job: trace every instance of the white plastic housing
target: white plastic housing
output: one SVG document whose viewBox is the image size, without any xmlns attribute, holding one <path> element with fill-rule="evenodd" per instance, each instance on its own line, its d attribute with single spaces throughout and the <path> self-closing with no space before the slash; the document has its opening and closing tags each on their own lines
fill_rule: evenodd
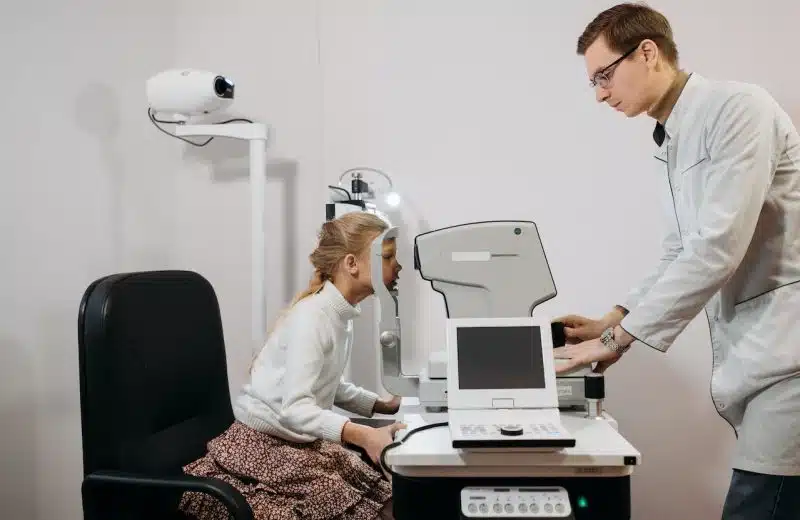
<svg viewBox="0 0 800 520">
<path fill-rule="evenodd" d="M 558 399 L 554 366 L 553 349 L 550 321 L 542 318 L 537 319 L 530 317 L 511 317 L 507 318 L 456 318 L 447 320 L 446 339 L 446 349 L 448 356 L 447 370 L 448 404 L 450 409 L 532 408 L 558 408 Z M 540 334 L 544 384 L 543 388 L 510 389 L 506 388 L 480 389 L 460 389 L 457 335 L 458 328 L 469 327 L 516 327 L 514 326 L 536 327 Z M 493 345 L 486 345 L 486 349 L 491 349 Z"/>
<path fill-rule="evenodd" d="M 152 110 L 158 113 L 168 113 L 179 119 L 205 114 L 227 108 L 234 101 L 234 84 L 230 79 L 218 74 L 205 71 L 190 69 L 172 69 L 157 74 L 149 79 L 146 84 L 146 90 L 148 103 Z"/>
</svg>

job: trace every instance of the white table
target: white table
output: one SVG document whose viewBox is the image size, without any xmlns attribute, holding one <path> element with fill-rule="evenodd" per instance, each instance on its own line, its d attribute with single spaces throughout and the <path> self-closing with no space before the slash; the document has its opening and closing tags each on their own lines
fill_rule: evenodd
<svg viewBox="0 0 800 520">
<path fill-rule="evenodd" d="M 429 429 L 409 436 L 414 429 L 426 424 L 447 421 L 447 413 L 427 413 L 412 399 L 405 399 L 397 419 L 407 424 L 407 429 L 400 431 L 395 440 L 403 440 L 402 444 L 386 452 L 386 462 L 397 473 L 409 476 L 578 476 L 582 475 L 601 476 L 616 476 L 631 475 L 634 466 L 641 463 L 641 454 L 620 434 L 615 419 L 605 412 L 602 419 L 588 419 L 579 412 L 562 412 L 562 423 L 576 438 L 576 446 L 553 452 L 528 452 L 505 449 L 494 452 L 474 452 L 452 448 L 449 430 L 446 426 Z"/>
<path fill-rule="evenodd" d="M 604 413 L 601 419 L 589 419 L 579 412 L 562 412 L 562 424 L 577 438 L 575 447 L 552 452 L 513 451 L 509 449 L 476 452 L 452 448 L 449 427 L 442 426 L 413 433 L 414 429 L 424 425 L 447 421 L 447 413 L 428 413 L 413 399 L 404 399 L 400 412 L 394 419 L 407 423 L 407 429 L 400 431 L 395 440 L 402 443 L 386 452 L 386 463 L 393 471 L 394 514 L 397 520 L 432 518 L 439 520 L 460 519 L 460 507 L 467 507 L 459 498 L 464 488 L 475 486 L 493 489 L 536 489 L 564 488 L 571 496 L 574 520 L 630 520 L 630 479 L 636 465 L 641 464 L 641 454 L 619 433 L 617 424 L 611 415 Z"/>
</svg>

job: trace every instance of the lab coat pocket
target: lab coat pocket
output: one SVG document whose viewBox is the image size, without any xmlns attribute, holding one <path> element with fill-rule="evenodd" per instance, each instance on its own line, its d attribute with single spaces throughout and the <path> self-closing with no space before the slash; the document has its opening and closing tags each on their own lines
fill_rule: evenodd
<svg viewBox="0 0 800 520">
<path fill-rule="evenodd" d="M 678 154 L 673 176 L 673 180 L 676 202 L 676 210 L 678 211 L 683 233 L 695 227 L 698 208 L 703 195 L 703 172 L 709 158 L 703 150 L 692 150 L 691 153 Z"/>
<path fill-rule="evenodd" d="M 698 155 L 696 156 L 688 157 L 683 160 L 678 164 L 676 169 L 679 177 L 683 177 L 702 163 L 708 159 L 708 156 L 704 155 Z"/>
<path fill-rule="evenodd" d="M 800 286 L 796 284 L 786 284 L 735 304 L 735 313 L 727 327 L 726 335 L 732 352 L 740 361 L 744 380 L 749 380 L 762 385 L 770 384 L 784 375 L 800 372 L 800 350 L 796 347 L 800 341 L 797 328 L 795 309 L 800 308 Z"/>
</svg>

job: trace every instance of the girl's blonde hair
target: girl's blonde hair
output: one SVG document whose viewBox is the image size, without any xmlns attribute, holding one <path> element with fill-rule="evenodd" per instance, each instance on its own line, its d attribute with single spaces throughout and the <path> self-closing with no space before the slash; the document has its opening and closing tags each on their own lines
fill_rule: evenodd
<svg viewBox="0 0 800 520">
<path fill-rule="evenodd" d="M 318 234 L 318 244 L 309 257 L 314 270 L 312 277 L 307 288 L 298 293 L 268 332 L 269 336 L 280 323 L 290 309 L 301 300 L 320 291 L 327 280 L 331 280 L 340 262 L 349 254 L 359 255 L 367 249 L 376 237 L 389 228 L 388 224 L 381 218 L 371 213 L 361 212 L 350 212 L 323 224 Z M 249 370 L 252 370 L 255 356 Z"/>
<path fill-rule="evenodd" d="M 318 235 L 318 244 L 314 251 L 309 255 L 309 260 L 314 268 L 314 272 L 307 288 L 296 295 L 290 304 L 290 308 L 301 300 L 319 291 L 327 280 L 331 280 L 339 263 L 349 254 L 359 255 L 369 247 L 376 236 L 388 229 L 388 225 L 385 221 L 373 214 L 364 212 L 351 212 L 324 223 Z"/>
</svg>

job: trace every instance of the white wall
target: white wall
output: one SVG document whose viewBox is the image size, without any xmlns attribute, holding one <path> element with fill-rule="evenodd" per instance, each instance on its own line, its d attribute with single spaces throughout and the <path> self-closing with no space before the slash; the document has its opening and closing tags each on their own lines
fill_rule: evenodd
<svg viewBox="0 0 800 520">
<path fill-rule="evenodd" d="M 146 116 L 143 79 L 169 65 L 173 47 L 175 11 L 173 3 L 161 1 L 110 4 L 99 0 L 72 2 L 39 0 L 7 7 L 0 18 L 0 61 L 4 69 L 0 155 L 0 245 L 0 440 L 0 518 L 80 518 L 81 449 L 78 388 L 77 309 L 84 287 L 96 277 L 119 270 L 159 268 L 170 263 L 174 217 L 169 208 L 174 195 L 172 173 L 179 157 L 159 135 Z"/>
<path fill-rule="evenodd" d="M 271 324 L 296 291 L 306 286 L 310 272 L 307 257 L 316 242 L 316 231 L 324 220 L 326 193 L 321 166 L 322 134 L 322 82 L 319 68 L 317 2 L 311 0 L 239 2 L 179 0 L 174 65 L 212 70 L 231 76 L 236 83 L 236 101 L 231 114 L 265 122 L 272 128 L 268 152 L 266 208 L 267 314 Z M 252 359 L 250 336 L 250 204 L 247 145 L 241 142 L 217 140 L 200 150 L 174 140 L 172 146 L 185 151 L 186 161 L 178 173 L 174 212 L 179 215 L 178 232 L 171 246 L 177 262 L 203 273 L 215 285 L 220 301 L 229 353 L 229 371 L 232 388 L 239 389 Z"/>
<path fill-rule="evenodd" d="M 661 218 L 653 201 L 661 186 L 651 158 L 650 121 L 626 121 L 595 103 L 574 45 L 581 28 L 609 2 L 431 1 L 311 0 L 141 2 L 127 6 L 88 0 L 69 3 L 39 0 L 0 18 L 0 48 L 11 75 L 6 81 L 2 154 L 3 187 L 0 191 L 2 312 L 0 316 L 0 461 L 0 517 L 80 519 L 80 442 L 75 321 L 80 294 L 92 279 L 112 271 L 171 267 L 196 269 L 213 282 L 222 303 L 232 389 L 239 389 L 249 362 L 250 245 L 246 147 L 220 139 L 199 150 L 159 133 L 145 117 L 144 80 L 170 66 L 188 66 L 224 72 L 238 81 L 234 113 L 270 123 L 274 130 L 269 152 L 268 222 L 276 224 L 267 249 L 270 321 L 308 277 L 307 257 L 324 214 L 325 187 L 347 168 L 363 164 L 388 170 L 403 193 L 403 282 L 405 337 L 411 336 L 420 349 L 407 359 L 406 371 L 416 371 L 428 351 L 442 347 L 442 300 L 413 272 L 410 247 L 414 233 L 465 221 L 502 218 L 532 219 L 539 225 L 560 295 L 536 311 L 553 315 L 570 312 L 598 315 L 617 302 L 656 256 Z M 634 477 L 634 519 L 715 518 L 724 497 L 733 435 L 711 406 L 708 390 L 710 356 L 705 319 L 697 319 L 666 356 L 643 348 L 631 352 L 609 374 L 609 406 L 644 458 Z M 799 75 L 786 59 L 800 7 L 789 0 L 770 3 L 711 0 L 700 11 L 681 1 L 652 2 L 672 19 L 686 68 L 709 76 L 752 80 L 767 86 L 793 115 L 800 116 Z M 354 375 L 375 385 L 372 355 L 354 359 Z"/>
</svg>

